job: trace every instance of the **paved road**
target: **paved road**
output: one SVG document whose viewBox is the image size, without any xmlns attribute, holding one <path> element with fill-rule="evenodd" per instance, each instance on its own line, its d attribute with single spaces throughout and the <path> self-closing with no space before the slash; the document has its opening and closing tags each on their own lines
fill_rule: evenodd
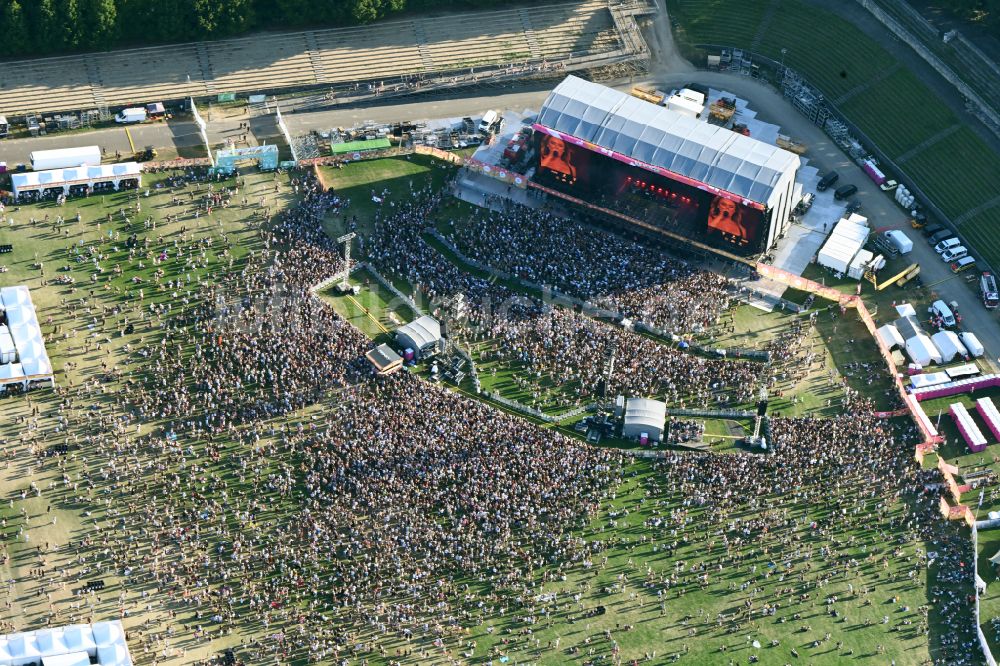
<svg viewBox="0 0 1000 666">
<path fill-rule="evenodd" d="M 96 145 L 102 146 L 107 156 L 113 156 L 119 150 L 124 159 L 132 153 L 124 127 L 115 127 L 90 131 L 57 133 L 35 138 L 10 139 L 0 142 L 0 159 L 12 167 L 18 164 L 30 164 L 29 153 L 35 150 Z M 148 145 L 164 150 L 172 156 L 179 152 L 186 157 L 196 152 L 198 156 L 204 156 L 204 150 L 200 148 L 202 141 L 196 125 L 190 121 L 172 121 L 161 123 L 129 126 L 135 148 L 140 151 Z M 222 144 L 226 138 L 239 135 L 238 120 L 211 123 L 208 136 L 215 146 Z"/>
</svg>

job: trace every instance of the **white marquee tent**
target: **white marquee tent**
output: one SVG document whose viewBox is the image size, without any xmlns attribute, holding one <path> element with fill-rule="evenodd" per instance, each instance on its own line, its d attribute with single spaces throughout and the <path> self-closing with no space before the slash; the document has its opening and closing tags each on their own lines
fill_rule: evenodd
<svg viewBox="0 0 1000 666">
<path fill-rule="evenodd" d="M 941 364 L 942 360 L 942 356 L 930 338 L 921 333 L 906 340 L 905 347 L 907 353 L 914 362 L 922 366 L 926 366 L 933 362 Z"/>
<path fill-rule="evenodd" d="M 45 666 L 133 666 L 122 625 L 119 619 L 90 625 L 76 625 L 0 636 L 0 666 L 26 666 L 30 664 Z"/>
<path fill-rule="evenodd" d="M 890 349 L 897 347 L 905 347 L 905 341 L 896 327 L 892 324 L 885 324 L 877 330 L 878 334 L 883 343 Z"/>
<path fill-rule="evenodd" d="M 863 248 L 870 231 L 863 216 L 853 214 L 848 218 L 842 218 L 834 227 L 829 237 L 820 250 L 817 256 L 817 263 L 842 274 L 848 274 L 855 258 Z M 866 253 L 867 259 L 865 263 L 873 258 L 870 253 Z M 859 274 L 855 279 L 861 279 Z"/>
<path fill-rule="evenodd" d="M 966 349 L 955 332 L 947 330 L 943 330 L 931 336 L 931 340 L 941 353 L 942 362 L 946 363 L 949 362 L 958 355 L 965 357 L 968 353 Z"/>
<path fill-rule="evenodd" d="M 648 436 L 651 441 L 661 441 L 666 421 L 666 403 L 656 400 L 640 398 L 630 398 L 626 404 L 622 434 L 624 438 L 637 439 L 644 433 Z"/>
<path fill-rule="evenodd" d="M 397 329 L 396 334 L 397 344 L 404 349 L 412 349 L 418 359 L 433 349 L 441 338 L 441 330 L 439 322 L 429 315 L 425 315 Z"/>
<path fill-rule="evenodd" d="M 117 190 L 122 180 L 134 181 L 141 185 L 142 167 L 134 161 L 121 163 L 26 172 L 12 174 L 11 179 L 12 188 L 15 198 L 26 192 L 59 189 L 68 194 L 71 186 L 86 186 L 92 188 L 99 183 L 112 183 Z"/>
<path fill-rule="evenodd" d="M 0 325 L 0 390 L 11 384 L 19 383 L 28 387 L 36 385 L 54 385 L 53 367 L 46 351 L 37 316 L 27 287 L 20 285 L 0 289 L 0 304 L 2 304 L 6 325 Z"/>
</svg>

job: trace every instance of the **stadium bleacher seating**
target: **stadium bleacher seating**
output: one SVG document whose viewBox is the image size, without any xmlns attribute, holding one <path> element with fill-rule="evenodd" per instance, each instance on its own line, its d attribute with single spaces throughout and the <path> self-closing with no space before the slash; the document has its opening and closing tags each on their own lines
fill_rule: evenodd
<svg viewBox="0 0 1000 666">
<path fill-rule="evenodd" d="M 406 75 L 458 71 L 481 66 L 600 53 L 613 53 L 621 48 L 611 13 L 603 0 L 586 0 L 582 2 L 535 6 L 487 12 L 465 13 L 378 23 L 374 25 L 287 33 L 268 33 L 207 43 L 171 45 L 103 53 L 7 62 L 0 72 L 0 111 L 7 114 L 94 109 L 225 93 L 253 93 L 321 84 L 380 83 Z"/>
</svg>

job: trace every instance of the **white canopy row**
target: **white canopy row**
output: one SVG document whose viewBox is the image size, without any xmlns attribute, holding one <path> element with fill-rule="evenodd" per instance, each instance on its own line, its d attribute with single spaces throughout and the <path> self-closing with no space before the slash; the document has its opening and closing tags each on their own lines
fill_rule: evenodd
<svg viewBox="0 0 1000 666">
<path fill-rule="evenodd" d="M 30 380 L 52 380 L 53 369 L 46 351 L 38 319 L 27 287 L 22 285 L 0 288 L 0 307 L 5 313 L 6 325 L 0 325 L 0 386 L 18 382 L 26 382 Z"/>
<path fill-rule="evenodd" d="M 43 666 L 82 666 L 91 664 L 95 657 L 99 666 L 133 666 L 122 625 L 119 620 L 84 625 L 75 625 L 0 636 L 0 666 L 24 666 L 41 662 Z"/>
</svg>

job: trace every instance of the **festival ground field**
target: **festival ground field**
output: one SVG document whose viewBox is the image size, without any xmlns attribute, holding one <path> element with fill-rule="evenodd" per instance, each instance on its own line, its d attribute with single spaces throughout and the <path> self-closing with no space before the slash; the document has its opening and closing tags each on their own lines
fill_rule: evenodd
<svg viewBox="0 0 1000 666">
<path fill-rule="evenodd" d="M 281 657 L 282 637 L 298 631 L 297 614 L 322 613 L 332 634 L 347 634 L 353 648 L 340 656 L 350 664 L 544 663 L 549 664 L 630 662 L 711 664 L 744 663 L 754 654 L 764 663 L 865 664 L 920 664 L 936 656 L 945 636 L 935 612 L 923 617 L 931 582 L 947 588 L 936 565 L 924 566 L 927 545 L 903 521 L 918 499 L 908 492 L 900 500 L 878 486 L 750 497 L 729 511 L 705 510 L 663 482 L 665 470 L 657 461 L 626 462 L 622 484 L 608 488 L 599 509 L 581 525 L 566 525 L 566 537 L 601 543 L 601 554 L 584 563 L 553 564 L 553 553 L 523 551 L 516 535 L 507 536 L 513 553 L 509 586 L 489 586 L 476 579 L 441 580 L 437 597 L 414 600 L 423 605 L 440 604 L 440 625 L 410 639 L 372 626 L 349 624 L 347 608 L 324 592 L 330 571 L 308 571 L 314 581 L 281 601 L 284 619 L 271 627 L 255 624 L 249 611 L 220 622 L 207 613 L 193 593 L 243 595 L 247 581 L 235 572 L 230 580 L 207 578 L 202 590 L 155 591 L 145 574 L 154 566 L 196 568 L 240 531 L 260 543 L 272 543 L 301 522 L 306 495 L 298 480 L 303 459 L 284 434 L 329 423 L 350 406 L 334 391 L 310 408 L 260 422 L 261 439 L 202 439 L 162 451 L 130 450 L 123 441 L 163 427 L 155 415 L 113 430 L 122 443 L 121 454 L 108 458 L 86 438 L 98 424 L 113 426 L 122 416 L 118 400 L 134 383 L 157 381 L 155 362 L 195 363 L 198 348 L 184 345 L 160 359 L 139 356 L 140 345 L 174 339 L 188 324 L 187 284 L 223 281 L 265 250 L 260 227 L 296 200 L 287 176 L 247 174 L 232 207 L 194 216 L 186 192 L 208 187 L 197 184 L 177 193 L 140 192 L 138 212 L 120 213 L 136 202 L 133 194 L 8 210 L 16 224 L 0 228 L 0 243 L 14 244 L 2 282 L 30 286 L 60 388 L 2 401 L 6 417 L 0 425 L 7 465 L 0 472 L 8 606 L 0 613 L 7 629 L 37 629 L 51 623 L 124 617 L 134 657 L 142 664 L 189 664 L 233 646 L 248 663 L 307 663 Z M 338 308 L 367 333 L 382 337 L 395 322 L 391 313 L 367 315 L 387 305 L 388 296 L 361 273 L 354 311 Z M 782 410 L 826 414 L 826 402 L 804 396 L 836 386 L 831 354 L 797 389 L 803 397 Z M 121 531 L 124 519 L 152 503 L 197 541 L 163 534 L 158 529 Z M 760 319 L 740 307 L 734 312 L 735 336 L 758 325 L 784 331 L 789 314 Z M 124 242 L 133 231 L 158 260 L 129 255 Z M 250 517 L 227 503 L 249 495 L 261 506 Z M 267 580 L 284 580 L 295 565 L 277 562 Z M 83 221 L 53 228 L 54 215 L 72 217 L 79 208 Z M 273 301 L 250 304 L 264 317 L 275 316 Z M 95 579 L 106 583 L 100 592 L 81 593 L 82 584 Z M 763 530 L 759 517 L 766 516 L 781 529 Z M 388 181 L 408 187 L 411 171 Z M 434 167 L 423 172 L 446 178 L 449 169 Z M 76 284 L 55 284 L 59 275 L 72 276 Z M 392 174 L 385 163 L 372 168 Z M 144 226 L 150 214 L 157 228 Z"/>
</svg>

